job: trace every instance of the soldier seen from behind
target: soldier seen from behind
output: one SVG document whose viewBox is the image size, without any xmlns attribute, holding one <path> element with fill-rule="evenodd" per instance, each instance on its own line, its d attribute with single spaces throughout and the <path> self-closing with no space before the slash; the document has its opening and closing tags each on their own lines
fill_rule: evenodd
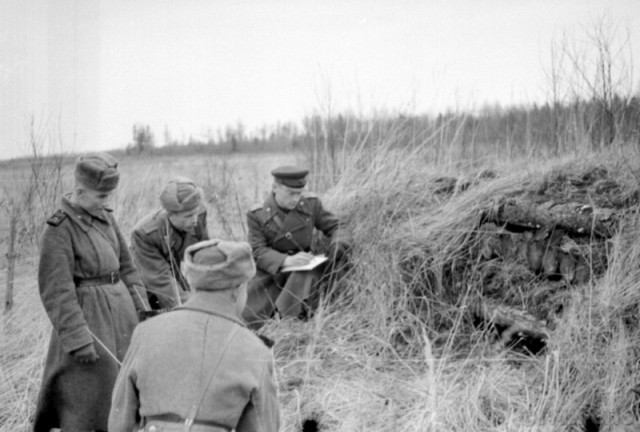
<svg viewBox="0 0 640 432">
<path fill-rule="evenodd" d="M 113 401 L 109 421 L 109 432 L 153 431 L 208 432 L 254 432 L 274 432 L 279 429 L 280 413 L 274 371 L 274 358 L 270 347 L 247 328 L 240 316 L 246 301 L 246 283 L 256 272 L 249 244 L 215 239 L 195 244 L 187 248 L 182 266 L 184 274 L 195 293 L 185 304 L 140 324 L 136 329 L 113 393 Z"/>
<path fill-rule="evenodd" d="M 252 249 L 257 268 L 257 274 L 249 284 L 247 305 L 242 315 L 252 329 L 258 329 L 278 311 L 283 316 L 297 317 L 302 313 L 308 312 L 309 305 L 317 299 L 318 281 L 331 265 L 324 264 L 312 270 L 287 272 L 282 270 L 289 267 L 308 264 L 313 256 L 311 248 L 316 228 L 330 239 L 329 258 L 331 262 L 339 261 L 348 249 L 348 244 L 339 238 L 339 218 L 324 208 L 321 201 L 316 195 L 305 190 L 308 170 L 292 166 L 284 166 L 271 171 L 274 180 L 272 192 L 263 203 L 255 207 L 247 213 L 248 231 L 248 239 Z"/>
<path fill-rule="evenodd" d="M 160 196 L 161 207 L 146 216 L 135 225 L 131 237 L 131 248 L 133 257 L 144 282 L 151 307 L 155 310 L 172 308 L 187 300 L 190 293 L 188 284 L 180 269 L 180 265 L 186 248 L 200 241 L 209 239 L 206 220 L 207 212 L 202 203 L 202 191 L 189 178 L 178 177 L 169 181 Z"/>
<path fill-rule="evenodd" d="M 47 432 L 54 427 L 68 432 L 106 431 L 112 391 L 119 368 L 118 364 L 124 357 L 134 328 L 138 322 L 138 313 L 148 309 L 140 278 L 131 260 L 127 246 L 108 204 L 119 181 L 117 161 L 108 154 L 93 154 L 79 157 L 75 166 L 75 187 L 73 193 L 64 196 L 58 211 L 48 219 L 42 240 L 38 274 L 38 280 L 41 299 L 53 327 L 34 419 L 34 432 Z"/>
</svg>

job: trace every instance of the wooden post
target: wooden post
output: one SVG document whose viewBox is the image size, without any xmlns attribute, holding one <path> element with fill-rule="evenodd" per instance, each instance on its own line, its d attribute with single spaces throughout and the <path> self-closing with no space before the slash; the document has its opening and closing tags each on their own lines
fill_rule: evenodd
<svg viewBox="0 0 640 432">
<path fill-rule="evenodd" d="M 12 212 L 10 220 L 9 247 L 8 251 L 6 255 L 7 259 L 6 288 L 5 305 L 5 313 L 9 312 L 12 308 L 14 303 L 13 296 L 13 289 L 15 262 L 17 255 L 15 251 L 16 227 L 17 219 L 15 212 Z"/>
</svg>

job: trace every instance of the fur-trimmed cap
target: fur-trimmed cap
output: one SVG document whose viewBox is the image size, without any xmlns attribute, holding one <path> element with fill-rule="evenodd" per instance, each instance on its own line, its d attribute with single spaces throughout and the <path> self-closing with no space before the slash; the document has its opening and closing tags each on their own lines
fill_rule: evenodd
<svg viewBox="0 0 640 432">
<path fill-rule="evenodd" d="M 160 196 L 160 201 L 163 208 L 169 212 L 176 213 L 194 210 L 200 206 L 202 193 L 191 179 L 184 177 L 176 177 L 167 183 Z"/>
<path fill-rule="evenodd" d="M 120 175 L 117 169 L 118 164 L 116 159 L 110 155 L 105 153 L 91 153 L 93 154 L 82 155 L 77 159 L 75 167 L 75 178 L 77 182 L 92 190 L 102 192 L 109 192 L 115 189 L 118 184 Z"/>
<path fill-rule="evenodd" d="M 186 249 L 184 259 L 181 265 L 182 271 L 192 289 L 200 290 L 224 290 L 238 287 L 255 276 L 256 270 L 249 243 L 228 241 L 217 239 L 213 239 L 196 243 Z"/>
</svg>

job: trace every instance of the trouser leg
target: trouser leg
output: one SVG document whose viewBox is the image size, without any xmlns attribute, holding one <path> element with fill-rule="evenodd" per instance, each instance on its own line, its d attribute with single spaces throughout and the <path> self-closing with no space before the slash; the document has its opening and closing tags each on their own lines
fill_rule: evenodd
<svg viewBox="0 0 640 432">
<path fill-rule="evenodd" d="M 247 288 L 247 302 L 242 314 L 242 316 L 249 328 L 256 330 L 262 327 L 273 315 L 276 309 L 275 303 L 277 298 L 280 293 L 280 289 L 270 275 L 258 275 L 251 280 Z"/>
<path fill-rule="evenodd" d="M 276 301 L 276 306 L 280 313 L 284 316 L 297 318 L 302 310 L 302 306 L 305 300 L 310 296 L 312 287 L 316 278 L 314 272 L 310 271 L 293 272 L 287 281 Z"/>
</svg>

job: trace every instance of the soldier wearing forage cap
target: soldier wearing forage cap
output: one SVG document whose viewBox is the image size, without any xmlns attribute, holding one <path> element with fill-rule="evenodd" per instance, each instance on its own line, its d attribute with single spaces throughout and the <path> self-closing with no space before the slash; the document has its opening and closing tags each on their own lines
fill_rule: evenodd
<svg viewBox="0 0 640 432">
<path fill-rule="evenodd" d="M 187 279 L 196 292 L 185 304 L 155 318 L 145 321 L 137 327 L 114 389 L 109 424 L 109 432 L 154 431 L 235 432 L 274 432 L 279 429 L 280 415 L 274 371 L 274 357 L 268 345 L 247 329 L 240 316 L 246 300 L 246 282 L 256 273 L 249 244 L 214 239 L 198 243 L 187 248 L 182 268 Z"/>
<path fill-rule="evenodd" d="M 148 308 L 142 288 L 142 282 L 133 264 L 125 241 L 107 204 L 120 179 L 116 160 L 108 154 L 91 154 L 78 158 L 75 167 L 75 187 L 72 193 L 63 197 L 60 207 L 48 220 L 42 239 L 38 276 L 40 296 L 53 328 L 34 420 L 34 432 L 47 431 L 53 428 L 61 428 L 64 432 L 101 430 L 106 431 L 112 391 L 118 371 L 118 363 L 123 359 L 140 312 Z"/>
<path fill-rule="evenodd" d="M 249 231 L 248 236 L 257 268 L 257 276 L 249 283 L 247 304 L 242 316 L 252 328 L 257 329 L 278 310 L 284 316 L 298 316 L 302 309 L 303 302 L 313 295 L 314 286 L 322 273 L 321 267 L 311 271 L 282 272 L 283 268 L 308 264 L 312 256 L 310 252 L 315 228 L 330 238 L 330 258 L 337 260 L 344 254 L 348 247 L 347 243 L 339 239 L 339 219 L 324 208 L 320 199 L 315 195 L 304 190 L 308 170 L 293 166 L 285 166 L 274 169 L 271 173 L 274 179 L 272 192 L 265 201 L 248 212 L 247 217 Z"/>
<path fill-rule="evenodd" d="M 149 214 L 137 223 L 132 232 L 131 241 L 132 255 L 144 282 L 152 309 L 169 309 L 184 302 L 189 297 L 189 287 L 179 268 L 186 248 L 198 242 L 209 238 L 206 225 L 207 211 L 202 205 L 202 193 L 192 180 L 184 177 L 178 177 L 169 181 L 160 196 L 161 208 Z"/>
</svg>

